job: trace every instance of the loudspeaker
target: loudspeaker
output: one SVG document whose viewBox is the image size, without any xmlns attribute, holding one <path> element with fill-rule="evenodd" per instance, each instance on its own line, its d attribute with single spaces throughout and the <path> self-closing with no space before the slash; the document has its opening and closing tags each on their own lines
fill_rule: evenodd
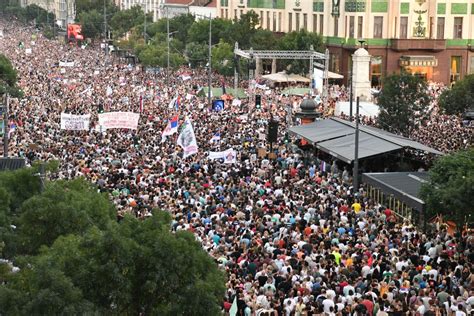
<svg viewBox="0 0 474 316">
<path fill-rule="evenodd" d="M 279 123 L 276 121 L 270 121 L 268 125 L 267 141 L 271 143 L 273 143 L 277 142 L 278 133 L 278 129 Z"/>
</svg>

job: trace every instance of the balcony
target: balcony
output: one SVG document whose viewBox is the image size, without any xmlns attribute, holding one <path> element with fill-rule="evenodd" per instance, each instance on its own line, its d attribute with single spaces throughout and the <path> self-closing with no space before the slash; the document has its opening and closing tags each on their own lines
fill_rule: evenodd
<svg viewBox="0 0 474 316">
<path fill-rule="evenodd" d="M 446 49 L 446 40 L 442 39 L 391 39 L 391 48 L 396 51 L 420 50 L 435 51 L 441 51 Z"/>
</svg>

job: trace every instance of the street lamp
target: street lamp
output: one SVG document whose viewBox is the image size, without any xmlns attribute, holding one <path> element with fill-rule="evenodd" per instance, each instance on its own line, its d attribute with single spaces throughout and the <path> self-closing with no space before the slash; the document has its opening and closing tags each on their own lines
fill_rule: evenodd
<svg viewBox="0 0 474 316">
<path fill-rule="evenodd" d="M 359 160 L 358 156 L 359 150 L 359 96 L 357 96 L 356 101 L 356 106 L 355 127 L 355 143 L 354 156 L 353 177 L 353 182 L 354 192 L 357 193 L 359 188 L 359 180 L 358 176 L 359 172 Z M 365 42 L 365 40 L 363 39 L 358 39 L 358 41 L 362 49 Z M 351 103 L 352 101 L 352 90 L 351 92 Z M 351 112 L 352 110 L 352 104 L 351 106 Z M 352 89 L 352 84 L 351 87 Z"/>
</svg>

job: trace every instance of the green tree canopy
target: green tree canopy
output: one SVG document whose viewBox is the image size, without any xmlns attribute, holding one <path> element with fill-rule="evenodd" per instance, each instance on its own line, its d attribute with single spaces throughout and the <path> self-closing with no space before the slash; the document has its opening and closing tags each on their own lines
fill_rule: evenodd
<svg viewBox="0 0 474 316">
<path fill-rule="evenodd" d="M 378 117 L 379 127 L 388 131 L 407 136 L 411 130 L 417 128 L 416 121 L 422 116 L 424 111 L 430 103 L 431 98 L 427 90 L 427 83 L 423 78 L 404 72 L 400 74 L 395 74 L 387 76 L 383 82 L 383 87 L 379 99 L 379 104 L 380 112 Z"/>
<path fill-rule="evenodd" d="M 221 38 L 221 41 L 216 46 L 212 48 L 212 68 L 216 70 L 221 74 L 229 76 L 233 74 L 234 61 L 233 60 L 233 46 L 225 42 Z"/>
<path fill-rule="evenodd" d="M 422 186 L 421 195 L 427 206 L 428 216 L 435 216 L 439 214 L 443 215 L 444 219 L 452 220 L 456 223 L 457 228 L 461 230 L 464 225 L 474 222 L 474 209 L 472 201 L 472 196 L 474 196 L 474 148 L 444 156 L 438 159 L 430 170 L 430 181 Z"/>
<path fill-rule="evenodd" d="M 95 38 L 100 35 L 104 33 L 104 22 L 102 13 L 94 9 L 90 11 L 85 12 L 81 12 L 78 17 L 78 19 L 82 27 L 82 34 L 87 38 Z"/>
<path fill-rule="evenodd" d="M 15 97 L 21 95 L 21 90 L 16 86 L 17 80 L 17 73 L 10 61 L 4 54 L 0 54 L 0 95 L 7 93 Z"/>
<path fill-rule="evenodd" d="M 18 171 L 0 173 L 0 184 L 13 180 L 4 186 L 0 185 L 0 226 L 2 258 L 9 260 L 21 270 L 13 274 L 7 264 L 0 264 L 0 311 L 9 315 L 105 314 L 196 315 L 217 315 L 220 311 L 220 305 L 225 289 L 224 275 L 190 232 L 171 233 L 171 216 L 165 211 L 154 211 L 152 217 L 142 220 L 127 216 L 118 223 L 115 219 L 115 210 L 107 197 L 97 192 L 96 188 L 82 179 L 68 181 L 46 182 L 46 189 L 39 194 L 39 180 L 36 175 L 37 169 L 27 168 Z M 20 246 L 14 251 L 4 251 L 4 245 L 15 239 L 20 240 Z M 36 179 L 30 190 L 23 193 L 18 191 Z"/>
<path fill-rule="evenodd" d="M 324 50 L 324 44 L 322 38 L 319 34 L 308 32 L 303 29 L 298 32 L 294 31 L 286 34 L 279 40 L 277 45 L 280 50 L 310 50 L 312 44 L 314 50 L 321 52 Z M 283 60 L 282 64 L 287 67 L 290 73 L 306 74 L 309 73 L 309 60 Z"/>
<path fill-rule="evenodd" d="M 453 85 L 451 89 L 445 90 L 441 95 L 439 99 L 439 103 L 441 108 L 448 114 L 460 114 L 464 113 L 467 109 L 474 108 L 473 102 L 474 96 L 474 74 L 465 76 L 462 80 L 457 82 Z"/>
<path fill-rule="evenodd" d="M 115 37 L 120 38 L 128 32 L 133 28 L 138 26 L 144 23 L 145 17 L 144 13 L 141 7 L 137 5 L 130 8 L 131 9 L 122 10 L 113 15 L 110 22 L 110 27 Z"/>
</svg>

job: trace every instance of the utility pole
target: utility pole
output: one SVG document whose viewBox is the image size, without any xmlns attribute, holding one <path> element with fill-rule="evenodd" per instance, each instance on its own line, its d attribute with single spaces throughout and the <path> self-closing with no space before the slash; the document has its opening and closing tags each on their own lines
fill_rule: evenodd
<svg viewBox="0 0 474 316">
<path fill-rule="evenodd" d="M 4 150 L 4 157 L 7 158 L 8 158 L 8 147 L 9 149 L 8 142 L 9 142 L 8 135 L 8 130 L 9 106 L 9 98 L 8 94 L 5 94 L 4 99 L 4 124 L 3 122 L 4 130 L 3 140 Z"/>
<path fill-rule="evenodd" d="M 144 36 L 145 46 L 147 43 L 147 4 L 148 0 L 145 0 L 145 6 L 144 23 Z"/>
<path fill-rule="evenodd" d="M 169 24 L 168 7 L 166 7 L 166 11 L 167 29 L 167 71 L 166 75 L 167 87 L 167 93 L 169 90 L 169 77 L 170 59 L 170 35 Z"/>
<path fill-rule="evenodd" d="M 211 64 L 212 58 L 212 17 L 210 13 L 209 18 L 209 65 L 209 69 L 208 67 L 209 72 L 208 85 L 209 83 L 208 98 L 209 107 L 211 110 L 212 106 L 211 94 L 212 84 L 212 68 Z"/>
<path fill-rule="evenodd" d="M 359 172 L 359 163 L 358 159 L 359 151 L 359 97 L 356 98 L 356 102 L 355 133 L 355 145 L 354 158 L 353 177 L 353 181 L 354 193 L 357 193 L 359 188 L 359 180 L 358 176 Z"/>
<path fill-rule="evenodd" d="M 352 121 L 353 117 L 353 63 L 351 60 L 351 66 L 349 75 L 350 85 L 350 102 L 349 117 L 349 121 Z"/>
<path fill-rule="evenodd" d="M 310 59 L 309 72 L 310 78 L 310 82 L 309 86 L 310 90 L 310 96 L 314 95 L 313 94 L 313 71 L 314 63 L 313 54 L 312 55 L 311 53 Z M 314 49 L 314 47 L 312 44 L 310 47 L 310 51 L 313 53 Z"/>
<path fill-rule="evenodd" d="M 108 60 L 108 48 L 107 31 L 107 17 L 106 4 L 106 0 L 104 0 L 104 34 L 105 52 L 105 58 L 104 67 L 106 67 Z"/>
</svg>

